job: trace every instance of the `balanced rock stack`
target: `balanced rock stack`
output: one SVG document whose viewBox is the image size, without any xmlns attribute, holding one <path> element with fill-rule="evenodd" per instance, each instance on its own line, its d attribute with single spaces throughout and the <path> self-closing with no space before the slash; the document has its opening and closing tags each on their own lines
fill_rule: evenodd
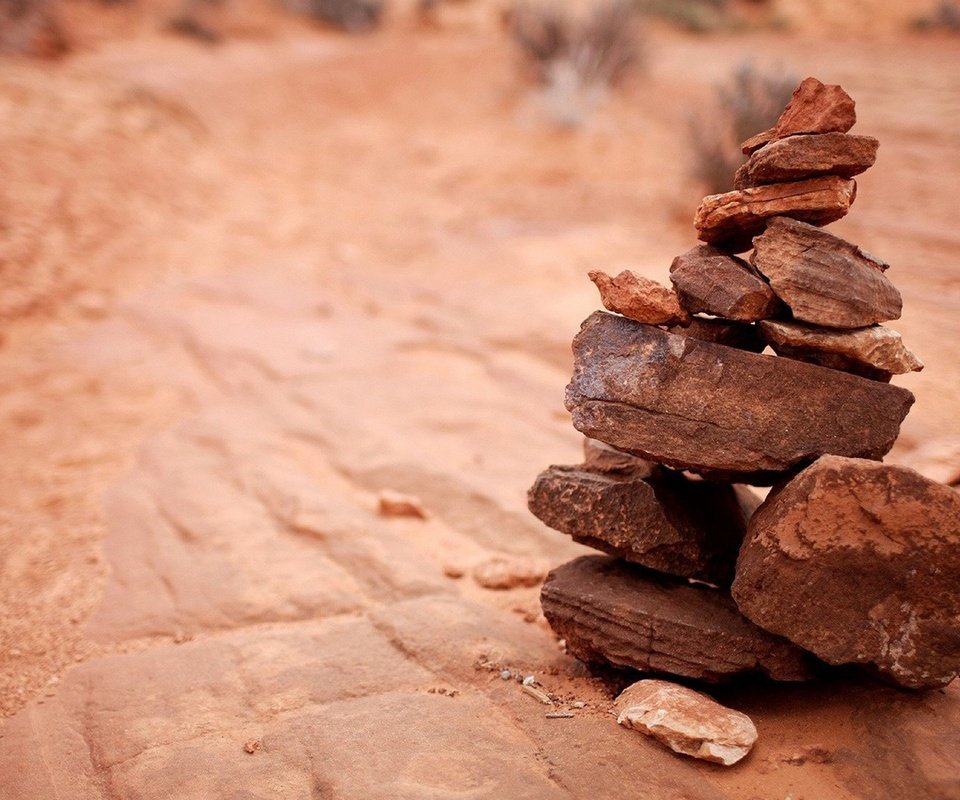
<svg viewBox="0 0 960 800">
<path fill-rule="evenodd" d="M 576 428 L 587 436 L 584 464 L 548 467 L 529 491 L 529 507 L 544 523 L 608 555 L 581 557 L 550 572 L 540 596 L 545 615 L 570 652 L 582 660 L 709 681 L 756 670 L 778 680 L 801 680 L 826 664 L 858 663 L 905 688 L 944 687 L 960 670 L 960 494 L 905 468 L 879 463 L 892 446 L 915 397 L 888 382 L 893 375 L 923 368 L 895 331 L 878 324 L 900 317 L 901 297 L 886 275 L 887 264 L 819 227 L 845 216 L 857 193 L 854 177 L 874 164 L 878 140 L 846 133 L 855 123 L 854 101 L 840 88 L 808 78 L 800 84 L 775 127 L 743 144 L 749 159 L 736 175 L 736 190 L 705 198 L 695 217 L 701 245 L 675 259 L 670 271 L 673 290 L 633 274 L 590 273 L 609 312 L 592 313 L 574 340 L 575 370 L 565 398 Z M 763 502 L 742 483 L 774 487 Z M 748 260 L 735 255 L 753 248 Z"/>
</svg>

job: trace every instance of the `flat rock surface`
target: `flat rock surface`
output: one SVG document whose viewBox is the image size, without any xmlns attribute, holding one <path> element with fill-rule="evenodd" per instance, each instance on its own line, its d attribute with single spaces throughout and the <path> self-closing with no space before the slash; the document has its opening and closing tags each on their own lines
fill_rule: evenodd
<svg viewBox="0 0 960 800">
<path fill-rule="evenodd" d="M 872 664 L 895 683 L 912 688 L 933 688 L 948 684 L 960 671 L 960 494 L 907 468 L 826 455 L 771 495 L 751 519 L 750 531 L 739 558 L 733 594 L 740 609 L 758 625 L 785 636 L 832 664 L 857 663 Z"/>
<path fill-rule="evenodd" d="M 730 321 L 751 322 L 775 316 L 784 308 L 767 282 L 747 262 L 709 246 L 699 246 L 675 258 L 670 268 L 670 278 L 685 309 L 692 313 L 705 313 Z"/>
<path fill-rule="evenodd" d="M 714 589 L 694 587 L 606 556 L 585 556 L 556 568 L 548 575 L 540 595 L 545 616 L 556 633 L 566 641 L 567 650 L 581 660 L 648 672 L 669 674 L 715 682 L 743 672 L 760 672 L 774 679 L 788 681 L 808 679 L 810 675 L 806 654 L 785 640 L 761 630 L 741 615 L 728 595 Z"/>
<path fill-rule="evenodd" d="M 902 310 L 901 294 L 885 275 L 886 265 L 853 244 L 815 227 L 793 219 L 779 218 L 770 221 L 764 233 L 755 239 L 751 262 L 769 280 L 774 292 L 790 309 L 795 319 L 817 325 L 836 328 L 858 328 L 899 318 Z"/>
<path fill-rule="evenodd" d="M 772 480 L 776 475 L 828 452 L 880 459 L 892 446 L 902 421 L 913 402 L 913 396 L 904 389 L 790 359 L 758 355 L 677 335 L 598 311 L 586 320 L 574 341 L 575 364 L 573 378 L 567 388 L 567 405 L 578 431 L 666 465 L 755 482 Z"/>
<path fill-rule="evenodd" d="M 743 759 L 750 751 L 758 737 L 754 723 L 746 715 L 717 703 L 712 698 L 681 685 L 661 680 L 649 679 L 640 681 L 626 688 L 617 698 L 618 723 L 653 737 L 674 751 L 700 759 L 729 766 Z"/>
<path fill-rule="evenodd" d="M 667 325 L 684 324 L 689 320 L 689 314 L 680 304 L 675 293 L 663 285 L 626 269 L 613 277 L 601 271 L 595 270 L 587 273 L 600 292 L 602 302 L 605 308 L 640 322 L 657 325 L 663 324 Z"/>
<path fill-rule="evenodd" d="M 794 182 L 763 185 L 705 197 L 696 211 L 694 225 L 702 241 L 736 252 L 750 249 L 752 238 L 763 232 L 769 217 L 786 216 L 816 225 L 824 225 L 842 218 L 847 214 L 856 197 L 856 184 L 854 180 L 833 176 L 825 176 Z"/>
<path fill-rule="evenodd" d="M 734 188 L 742 189 L 758 185 L 801 180 L 824 175 L 834 175 L 850 178 L 862 173 L 875 163 L 879 142 L 876 138 L 838 133 L 825 133 L 813 135 L 797 135 L 775 141 L 754 152 L 745 164 L 738 169 L 734 181 Z"/>
<path fill-rule="evenodd" d="M 734 488 L 686 478 L 681 474 L 663 470 L 651 476 L 646 469 L 636 474 L 626 471 L 614 475 L 597 473 L 582 467 L 564 467 L 552 466 L 539 475 L 528 494 L 528 505 L 532 513 L 549 526 L 570 536 L 576 541 L 602 551 L 671 575 L 696 579 L 719 585 L 729 585 L 740 544 L 746 528 L 746 515 Z"/>
<path fill-rule="evenodd" d="M 848 330 L 838 330 L 779 320 L 768 320 L 759 324 L 760 331 L 778 355 L 796 358 L 829 367 L 867 376 L 877 373 L 887 378 L 891 375 L 923 370 L 923 364 L 916 355 L 905 346 L 899 333 L 892 329 L 879 326 Z"/>
</svg>

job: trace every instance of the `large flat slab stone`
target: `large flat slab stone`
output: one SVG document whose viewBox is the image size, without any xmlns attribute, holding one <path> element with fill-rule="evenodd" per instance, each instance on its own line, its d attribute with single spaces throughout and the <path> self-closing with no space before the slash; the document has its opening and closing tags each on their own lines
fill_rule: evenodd
<svg viewBox="0 0 960 800">
<path fill-rule="evenodd" d="M 541 602 L 545 616 L 556 633 L 565 640 L 569 652 L 584 661 L 602 663 L 654 673 L 663 673 L 716 682 L 744 672 L 758 671 L 778 680 L 802 680 L 809 677 L 807 657 L 800 649 L 750 623 L 738 610 L 728 594 L 672 580 L 619 560 L 602 556 L 583 556 L 550 572 L 541 591 Z"/>
<path fill-rule="evenodd" d="M 876 138 L 838 133 L 827 133 L 816 135 L 798 135 L 775 141 L 753 153 L 746 163 L 739 168 L 735 176 L 734 187 L 740 189 L 763 184 L 802 180 L 823 175 L 836 175 L 847 178 L 860 174 L 875 163 L 879 143 Z"/>
<path fill-rule="evenodd" d="M 889 451 L 915 398 L 905 389 L 795 360 L 766 356 L 681 336 L 598 311 L 585 321 L 574 341 L 575 369 L 565 398 L 576 428 L 587 435 L 665 465 L 747 483 L 770 483 L 785 472 L 811 462 L 824 453 L 879 459 Z"/>
</svg>

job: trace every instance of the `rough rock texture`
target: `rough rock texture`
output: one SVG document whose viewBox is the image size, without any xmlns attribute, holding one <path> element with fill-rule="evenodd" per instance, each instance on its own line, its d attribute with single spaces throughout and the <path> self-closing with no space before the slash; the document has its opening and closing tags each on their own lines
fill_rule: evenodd
<svg viewBox="0 0 960 800">
<path fill-rule="evenodd" d="M 587 435 L 666 465 L 749 483 L 770 481 L 785 471 L 828 453 L 880 459 L 889 450 L 914 397 L 904 389 L 794 360 L 759 355 L 678 335 L 597 311 L 586 320 L 574 341 L 575 369 L 565 398 L 576 428 Z"/>
<path fill-rule="evenodd" d="M 778 355 L 794 358 L 887 381 L 891 375 L 923 370 L 923 363 L 903 343 L 901 335 L 897 331 L 880 326 L 846 330 L 828 329 L 790 321 L 769 320 L 760 323 L 761 333 Z"/>
<path fill-rule="evenodd" d="M 909 469 L 861 460 L 826 456 L 807 468 L 772 496 L 755 512 L 738 563 L 733 595 L 741 610 L 758 625 L 788 638 L 832 664 L 867 663 L 903 687 L 929 688 L 947 685 L 960 670 L 960 494 Z"/>
<path fill-rule="evenodd" d="M 678 326 L 669 328 L 670 332 L 688 336 L 692 338 L 758 353 L 766 348 L 766 342 L 755 325 L 724 320 L 693 317 L 689 326 L 685 328 Z"/>
<path fill-rule="evenodd" d="M 778 218 L 770 221 L 765 232 L 754 240 L 753 264 L 768 279 L 774 291 L 789 307 L 797 320 L 833 328 L 861 328 L 880 322 L 899 318 L 903 306 L 900 293 L 884 274 L 882 264 L 855 245 L 815 227 L 793 219 Z"/>
<path fill-rule="evenodd" d="M 700 245 L 675 258 L 670 268 L 670 278 L 685 309 L 692 313 L 702 312 L 733 321 L 751 322 L 775 316 L 783 307 L 766 280 L 747 262 L 707 245 Z"/>
<path fill-rule="evenodd" d="M 753 153 L 746 163 L 739 168 L 735 176 L 734 187 L 740 189 L 758 185 L 800 180 L 825 175 L 835 175 L 850 178 L 863 172 L 875 163 L 879 142 L 876 138 L 838 133 L 798 135 L 772 142 Z"/>
<path fill-rule="evenodd" d="M 746 527 L 747 518 L 734 488 L 686 478 L 681 474 L 662 469 L 657 475 L 623 473 L 614 475 L 591 472 L 579 467 L 552 466 L 540 474 L 528 493 L 528 505 L 532 513 L 549 526 L 571 536 L 575 541 L 665 573 L 727 586 L 733 578 L 733 567 Z"/>
<path fill-rule="evenodd" d="M 724 706 L 707 696 L 686 687 L 662 680 L 649 679 L 637 682 L 626 688 L 617 698 L 616 706 L 619 711 L 618 723 L 651 736 L 676 752 L 704 760 L 729 766 L 743 759 L 750 751 L 758 736 L 755 725 L 747 715 Z"/>
<path fill-rule="evenodd" d="M 799 84 L 787 106 L 774 127 L 756 135 L 742 144 L 743 153 L 751 153 L 775 140 L 798 134 L 813 133 L 848 132 L 856 122 L 855 101 L 838 85 L 826 85 L 815 78 L 809 76 Z"/>
<path fill-rule="evenodd" d="M 584 437 L 583 445 L 584 459 L 583 467 L 591 471 L 616 473 L 629 470 L 634 477 L 648 477 L 661 469 L 657 465 L 634 455 L 618 449 L 598 440 Z"/>
<path fill-rule="evenodd" d="M 595 270 L 587 273 L 599 290 L 604 308 L 640 322 L 657 325 L 686 325 L 689 321 L 689 315 L 681 306 L 676 295 L 668 288 L 652 280 L 625 269 L 614 278 L 601 271 Z"/>
<path fill-rule="evenodd" d="M 795 182 L 764 185 L 705 197 L 696 212 L 694 223 L 701 240 L 734 252 L 749 250 L 753 236 L 763 232 L 767 219 L 777 216 L 787 216 L 816 225 L 824 225 L 837 220 L 846 215 L 856 196 L 856 181 L 835 176 L 826 176 Z"/>
<path fill-rule="evenodd" d="M 545 616 L 557 635 L 565 639 L 569 653 L 587 662 L 605 662 L 614 666 L 712 681 L 722 680 L 738 673 L 758 670 L 777 680 L 803 680 L 809 677 L 807 655 L 780 637 L 769 634 L 743 618 L 728 595 L 710 588 L 700 588 L 676 581 L 616 559 L 600 556 L 584 556 L 550 571 L 541 591 L 541 602 Z"/>
</svg>

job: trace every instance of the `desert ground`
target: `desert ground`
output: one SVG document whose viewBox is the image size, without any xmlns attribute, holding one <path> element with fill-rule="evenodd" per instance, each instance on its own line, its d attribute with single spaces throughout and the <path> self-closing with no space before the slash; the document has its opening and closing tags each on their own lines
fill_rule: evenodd
<svg viewBox="0 0 960 800">
<path fill-rule="evenodd" d="M 572 335 L 599 302 L 586 270 L 628 268 L 665 282 L 672 257 L 696 243 L 691 218 L 704 190 L 689 174 L 688 115 L 712 101 L 712 87 L 747 59 L 842 84 L 858 102 L 858 131 L 881 139 L 878 164 L 860 179 L 856 205 L 833 230 L 887 260 L 905 303 L 897 328 L 927 367 L 895 381 L 918 397 L 890 458 L 946 482 L 960 474 L 960 37 L 908 31 L 900 3 L 784 4 L 798 22 L 792 28 L 695 35 L 654 23 L 647 31 L 645 65 L 573 130 L 552 125 L 499 25 L 479 13 L 429 30 L 398 14 L 378 31 L 358 37 L 286 22 L 238 30 L 213 47 L 176 37 L 122 9 L 85 12 L 83 44 L 58 61 L 6 56 L 0 62 L 0 375 L 0 422 L 5 443 L 0 485 L 0 792 L 4 800 L 178 798 L 674 798 L 686 800 L 960 799 L 960 686 L 918 695 L 853 674 L 794 687 L 747 680 L 715 691 L 718 699 L 754 718 L 761 738 L 749 757 L 730 769 L 682 758 L 618 724 L 610 712 L 617 679 L 593 674 L 562 651 L 539 612 L 537 587 L 487 590 L 471 579 L 472 568 L 496 556 L 549 567 L 587 551 L 539 523 L 526 510 L 526 489 L 548 463 L 577 463 L 582 442 L 563 406 Z M 535 675 L 545 689 L 577 707 L 573 717 L 553 719 L 501 669 Z M 428 518 L 385 518 L 376 512 L 382 489 L 420 497 Z"/>
</svg>

